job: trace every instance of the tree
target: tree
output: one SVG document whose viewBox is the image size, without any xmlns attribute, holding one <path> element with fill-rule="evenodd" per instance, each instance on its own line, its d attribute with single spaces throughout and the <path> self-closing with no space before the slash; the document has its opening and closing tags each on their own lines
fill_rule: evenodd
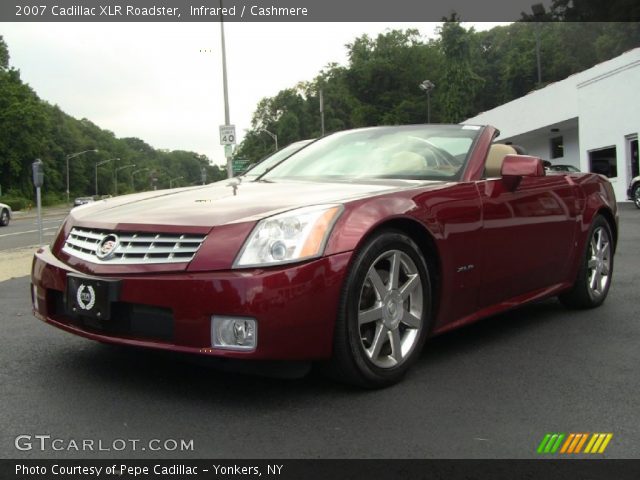
<svg viewBox="0 0 640 480">
<path fill-rule="evenodd" d="M 523 21 L 481 32 L 464 29 L 455 15 L 443 23 L 437 39 L 425 40 L 417 30 L 390 30 L 373 38 L 362 34 L 347 46 L 348 65 L 329 64 L 313 78 L 284 89 L 272 97 L 262 99 L 257 105 L 249 128 L 234 156 L 256 162 L 274 151 L 274 141 L 264 130 L 277 134 L 280 148 L 300 139 L 316 138 L 321 135 L 318 91 L 323 90 L 325 128 L 326 134 L 349 128 L 388 124 L 424 123 L 426 116 L 426 97 L 417 86 L 427 78 L 437 85 L 431 96 L 431 118 L 433 122 L 457 122 L 590 67 L 640 45 L 640 23 L 534 22 L 540 19 L 524 15 Z M 207 157 L 186 151 L 159 151 L 138 138 L 119 138 L 87 119 L 75 119 L 56 106 L 43 101 L 20 77 L 20 72 L 9 67 L 9 50 L 0 36 L 0 177 L 3 193 L 31 198 L 30 165 L 35 158 L 41 158 L 45 165 L 45 200 L 61 199 L 66 188 L 65 155 L 97 147 L 99 153 L 80 156 L 70 163 L 71 195 L 76 196 L 94 194 L 95 162 L 118 158 L 101 166 L 98 171 L 98 187 L 100 194 L 114 193 L 114 169 L 127 164 L 136 164 L 136 169 L 149 168 L 150 180 L 156 178 L 158 188 L 167 187 L 169 178 L 185 176 L 184 184 L 200 182 L 200 166 L 205 165 L 209 181 L 225 178 L 225 171 L 209 164 Z M 570 2 L 555 0 L 543 19 L 583 19 L 600 13 L 585 13 L 583 5 L 591 5 L 592 0 Z M 540 37 L 543 83 L 538 86 L 536 60 L 536 30 Z M 130 170 L 123 170 L 119 192 L 131 190 Z M 133 188 L 149 188 L 144 175 L 140 174 Z M 615 0 L 601 8 L 617 7 L 627 0 Z"/>
<path fill-rule="evenodd" d="M 263 127 L 278 134 L 280 146 L 305 138 L 314 138 L 320 135 L 319 90 L 323 91 L 326 132 L 373 125 L 421 123 L 426 120 L 426 98 L 417 86 L 427 78 L 437 85 L 431 94 L 431 121 L 455 123 L 523 95 L 640 45 L 640 23 L 618 24 L 543 22 L 534 25 L 535 17 L 523 15 L 523 21 L 481 32 L 463 29 L 457 16 L 453 16 L 443 23 L 437 40 L 424 41 L 417 30 L 391 30 L 372 38 L 363 34 L 347 45 L 348 65 L 328 64 L 314 79 L 283 90 L 275 96 L 260 100 L 253 117 L 251 127 L 236 152 L 236 157 L 257 161 L 273 150 L 273 141 L 262 131 Z M 538 86 L 536 58 L 536 32 L 540 35 L 543 83 Z M 545 12 L 544 19 L 556 18 L 559 14 L 557 9 Z"/>
<path fill-rule="evenodd" d="M 474 32 L 465 30 L 461 25 L 457 17 L 454 13 L 443 25 L 440 29 L 440 47 L 446 60 L 444 69 L 443 80 L 440 87 L 441 92 L 440 99 L 442 111 L 442 121 L 450 123 L 457 123 L 472 115 L 471 101 L 482 84 L 482 79 L 474 72 L 471 62 L 471 43 L 470 39 Z"/>
<path fill-rule="evenodd" d="M 4 68 L 0 69 L 0 178 L 2 182 L 3 202 L 16 205 L 23 205 L 33 198 L 33 188 L 31 182 L 31 164 L 37 157 L 44 161 L 45 179 L 43 191 L 45 201 L 51 203 L 64 200 L 66 187 L 66 156 L 71 153 L 98 148 L 99 152 L 74 158 L 69 164 L 70 188 L 72 196 L 92 195 L 95 191 L 95 181 L 96 163 L 103 160 L 111 160 L 98 169 L 98 189 L 101 194 L 114 193 L 114 171 L 120 166 L 134 164 L 139 168 L 148 168 L 150 172 L 157 171 L 171 172 L 174 177 L 183 176 L 186 184 L 200 182 L 202 165 L 206 167 L 208 180 L 213 181 L 224 178 L 224 174 L 217 168 L 210 167 L 206 156 L 184 151 L 162 152 L 135 138 L 118 139 L 112 132 L 102 129 L 87 119 L 78 120 L 68 115 L 59 108 L 40 99 L 34 91 L 22 81 L 18 70 L 6 68 L 9 56 L 4 43 L 0 37 L 0 60 Z M 135 190 L 131 185 L 131 170 L 125 170 L 119 185 L 119 193 Z M 137 181 L 138 188 L 151 188 L 142 175 Z M 168 177 L 160 186 L 168 186 Z"/>
<path fill-rule="evenodd" d="M 9 53 L 8 48 L 5 42 L 4 41 L 3 36 L 0 35 L 0 68 L 6 69 L 9 68 Z"/>
<path fill-rule="evenodd" d="M 551 7 L 551 15 L 554 20 L 559 20 L 569 22 L 636 22 L 640 21 L 640 6 L 637 1 L 631 0 L 612 0 L 604 2 L 600 0 L 553 0 Z"/>
</svg>

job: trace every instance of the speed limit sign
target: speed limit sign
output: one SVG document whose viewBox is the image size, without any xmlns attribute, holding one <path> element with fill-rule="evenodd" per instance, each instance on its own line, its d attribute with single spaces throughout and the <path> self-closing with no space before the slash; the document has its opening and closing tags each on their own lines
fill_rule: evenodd
<svg viewBox="0 0 640 480">
<path fill-rule="evenodd" d="M 235 125 L 220 125 L 219 129 L 220 135 L 220 145 L 234 145 L 236 142 Z"/>
</svg>

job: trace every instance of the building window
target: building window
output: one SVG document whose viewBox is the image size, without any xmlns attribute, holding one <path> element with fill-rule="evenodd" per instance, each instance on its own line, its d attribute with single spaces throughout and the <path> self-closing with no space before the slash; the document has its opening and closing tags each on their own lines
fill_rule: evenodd
<svg viewBox="0 0 640 480">
<path fill-rule="evenodd" d="M 590 171 L 594 173 L 605 175 L 609 178 L 617 177 L 617 164 L 616 147 L 614 146 L 589 152 Z"/>
<path fill-rule="evenodd" d="M 564 150 L 563 139 L 562 135 L 557 137 L 551 138 L 550 142 L 551 150 L 551 158 L 553 159 L 560 158 L 564 157 Z"/>
<path fill-rule="evenodd" d="M 631 170 L 631 178 L 633 178 L 640 175 L 640 162 L 639 155 L 638 140 L 637 136 L 627 136 L 628 147 L 628 156 L 630 164 Z"/>
</svg>

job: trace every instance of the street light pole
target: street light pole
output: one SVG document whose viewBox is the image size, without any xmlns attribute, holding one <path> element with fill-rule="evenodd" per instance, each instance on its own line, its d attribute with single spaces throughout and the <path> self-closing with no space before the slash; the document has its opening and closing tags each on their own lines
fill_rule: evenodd
<svg viewBox="0 0 640 480">
<path fill-rule="evenodd" d="M 536 21 L 535 28 L 536 50 L 537 74 L 538 83 L 538 87 L 540 87 L 542 83 L 541 63 L 540 40 L 540 21 L 542 20 L 546 13 L 544 6 L 540 3 L 531 6 L 532 13 Z"/>
<path fill-rule="evenodd" d="M 262 129 L 262 131 L 268 134 L 275 142 L 275 150 L 277 153 L 278 149 L 278 136 L 275 134 L 265 129 Z"/>
<path fill-rule="evenodd" d="M 98 149 L 92 149 L 70 154 L 66 155 L 66 191 L 67 205 L 70 200 L 70 193 L 69 188 L 70 190 L 69 171 L 69 160 L 83 154 L 90 152 L 98 152 Z"/>
<path fill-rule="evenodd" d="M 95 194 L 96 198 L 98 194 L 98 167 L 102 165 L 110 162 L 114 160 L 119 160 L 119 158 L 113 158 L 100 162 L 96 162 L 95 167 Z"/>
<path fill-rule="evenodd" d="M 325 127 L 324 108 L 323 91 L 321 88 L 319 91 L 319 105 L 321 121 L 321 136 L 323 137 L 325 134 Z"/>
<path fill-rule="evenodd" d="M 142 172 L 147 171 L 150 169 L 148 168 L 143 168 L 132 172 L 131 177 L 131 182 L 132 190 L 134 190 L 135 192 L 134 179 L 135 175 Z"/>
<path fill-rule="evenodd" d="M 115 196 L 119 195 L 118 194 L 117 187 L 118 187 L 117 174 L 119 170 L 122 170 L 127 168 L 131 168 L 137 166 L 134 164 L 129 164 L 131 165 L 126 165 L 115 169 L 115 182 L 114 180 L 115 188 Z"/>
<path fill-rule="evenodd" d="M 536 23 L 535 29 L 536 45 L 536 51 L 537 69 L 538 85 L 540 86 L 542 82 L 541 70 L 540 47 L 539 23 Z"/>
<path fill-rule="evenodd" d="M 221 15 L 220 20 L 221 42 L 222 67 L 223 79 L 224 109 L 225 107 L 225 125 L 230 125 L 230 117 L 228 95 L 227 69 L 226 60 L 226 52 L 223 15 Z M 225 153 L 227 164 L 227 170 L 228 178 L 233 178 L 233 172 L 231 152 L 231 146 L 225 145 Z M 222 12 L 222 0 L 220 0 L 220 8 Z"/>
<path fill-rule="evenodd" d="M 419 88 L 425 92 L 426 92 L 427 96 L 427 123 L 431 123 L 430 116 L 430 95 L 431 91 L 435 88 L 435 84 L 429 80 L 424 80 L 420 85 L 419 83 Z"/>
<path fill-rule="evenodd" d="M 178 180 L 183 179 L 183 176 L 180 176 L 169 180 L 169 187 L 171 190 L 173 183 L 173 182 Z"/>
</svg>

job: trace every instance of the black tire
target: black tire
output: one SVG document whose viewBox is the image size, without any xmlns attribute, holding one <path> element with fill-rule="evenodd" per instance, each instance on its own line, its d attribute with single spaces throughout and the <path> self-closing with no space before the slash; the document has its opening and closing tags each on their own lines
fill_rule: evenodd
<svg viewBox="0 0 640 480">
<path fill-rule="evenodd" d="M 333 356 L 325 371 L 338 381 L 366 388 L 381 388 L 399 382 L 419 356 L 427 336 L 432 313 L 431 286 L 427 263 L 414 241 L 404 233 L 394 230 L 385 230 L 375 235 L 363 245 L 355 255 L 343 287 L 334 335 Z M 370 313 L 381 318 L 374 320 L 369 319 Z"/>
<path fill-rule="evenodd" d="M 0 213 L 0 226 L 5 226 L 9 225 L 10 220 L 9 215 L 9 213 L 7 209 L 3 209 Z"/>
<path fill-rule="evenodd" d="M 591 226 L 586 247 L 576 281 L 571 289 L 559 295 L 559 299 L 566 307 L 582 309 L 592 308 L 600 306 L 606 298 L 611 284 L 614 264 L 613 237 L 610 225 L 602 215 L 597 215 Z M 602 247 L 597 247 L 598 241 L 602 241 Z M 603 236 L 598 240 L 599 234 Z"/>
<path fill-rule="evenodd" d="M 640 183 L 633 188 L 632 197 L 634 203 L 636 207 L 636 208 L 640 209 Z"/>
</svg>

